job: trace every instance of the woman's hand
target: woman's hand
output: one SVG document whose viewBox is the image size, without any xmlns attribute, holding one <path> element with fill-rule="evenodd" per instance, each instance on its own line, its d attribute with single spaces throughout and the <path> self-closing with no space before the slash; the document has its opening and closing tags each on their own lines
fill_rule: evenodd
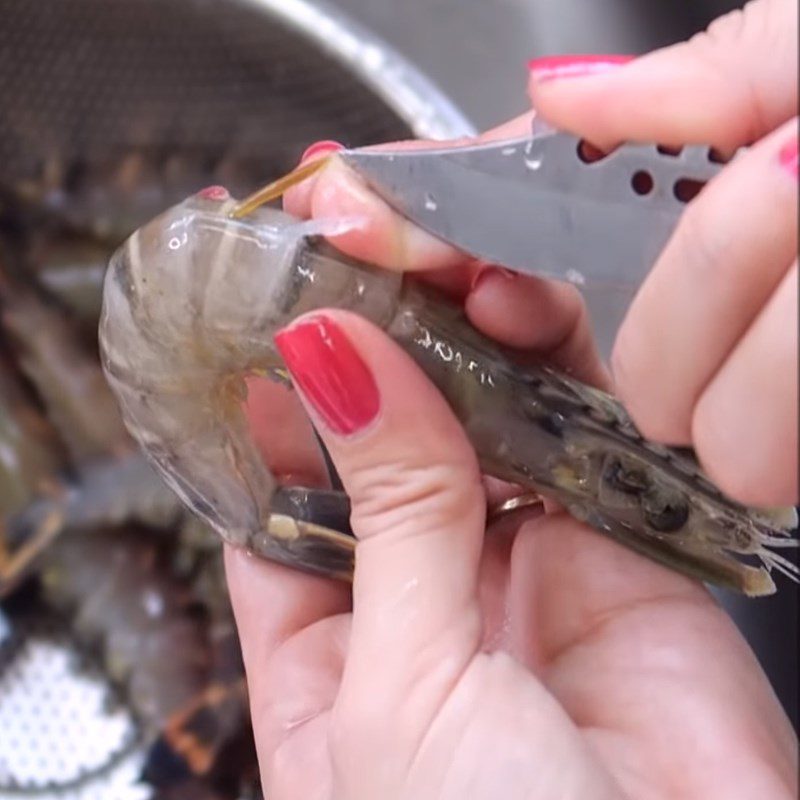
<svg viewBox="0 0 800 800">
<path fill-rule="evenodd" d="M 792 798 L 797 794 L 797 741 L 755 659 L 725 614 L 701 586 L 628 551 L 555 510 L 530 518 L 517 531 L 507 519 L 485 535 L 486 487 L 464 433 L 443 400 L 407 355 L 370 324 L 349 314 L 333 311 L 298 320 L 278 338 L 293 380 L 328 447 L 353 503 L 353 528 L 360 541 L 353 589 L 228 551 L 228 573 L 244 651 L 265 794 L 272 800 L 558 798 Z M 787 502 L 796 488 L 796 262 L 796 130 L 780 126 L 796 113 L 796 14 L 791 3 L 760 1 L 737 22 L 719 22 L 708 37 L 584 79 L 544 80 L 540 61 L 531 82 L 535 104 L 549 119 L 606 148 L 631 137 L 674 143 L 706 140 L 725 150 L 751 139 L 764 139 L 704 191 L 643 289 L 621 336 L 615 359 L 619 389 L 645 432 L 670 441 L 693 441 L 711 474 L 743 499 Z M 420 271 L 462 300 L 473 325 L 504 343 L 534 351 L 597 385 L 608 380 L 594 350 L 582 304 L 574 289 L 470 262 L 397 216 L 337 162 L 286 198 L 289 210 L 301 216 L 359 215 L 368 223 L 333 240 L 344 251 L 389 268 Z M 486 135 L 501 138 L 528 129 L 527 118 Z M 787 155 L 794 142 L 794 175 Z"/>
<path fill-rule="evenodd" d="M 515 530 L 510 517 L 485 534 L 486 494 L 474 453 L 454 415 L 410 357 L 369 322 L 344 312 L 328 311 L 295 321 L 277 340 L 294 382 L 331 453 L 353 505 L 352 526 L 359 540 L 352 597 L 349 587 L 253 559 L 239 551 L 228 551 L 227 568 L 244 654 L 265 795 L 272 800 L 468 800 L 707 799 L 791 798 L 796 795 L 796 742 L 760 667 L 731 622 L 702 586 L 642 558 L 558 512 L 539 514 Z"/>
<path fill-rule="evenodd" d="M 646 437 L 675 444 L 693 444 L 707 472 L 723 489 L 742 502 L 760 505 L 789 505 L 798 502 L 798 6 L 794 0 L 757 0 L 721 19 L 690 41 L 626 63 L 599 60 L 567 64 L 551 59 L 532 62 L 530 89 L 534 105 L 553 125 L 577 133 L 605 150 L 624 140 L 655 141 L 669 146 L 707 142 L 728 155 L 740 146 L 753 144 L 748 152 L 739 156 L 690 204 L 677 231 L 648 278 L 620 330 L 612 361 L 616 390 Z"/>
<path fill-rule="evenodd" d="M 795 0 L 755 0 L 743 10 L 722 18 L 693 40 L 634 60 L 617 57 L 569 57 L 532 61 L 530 89 L 535 109 L 551 124 L 582 136 L 606 151 L 622 141 L 639 140 L 674 146 L 706 142 L 728 156 L 739 146 L 754 143 L 748 152 L 739 156 L 690 204 L 677 231 L 642 288 L 621 329 L 612 360 L 615 388 L 645 436 L 665 443 L 694 446 L 706 470 L 724 491 L 742 502 L 759 505 L 789 505 L 798 502 L 798 166 L 797 5 Z M 356 214 L 370 221 L 366 227 L 334 239 L 338 247 L 355 256 L 389 268 L 420 271 L 459 265 L 461 282 L 475 277 L 457 253 L 395 214 L 342 165 L 336 164 L 289 195 L 288 210 L 303 215 Z M 504 335 L 515 345 L 520 330 L 560 333 L 559 327 L 539 326 L 539 313 L 563 320 L 565 330 L 579 331 L 579 342 L 565 341 L 554 357 L 596 383 L 602 382 L 593 351 L 586 326 L 571 326 L 582 305 L 572 289 L 539 281 L 540 293 L 527 314 L 509 315 L 505 310 L 518 307 L 520 279 L 503 283 L 496 271 L 472 289 L 462 285 L 468 307 L 490 335 Z M 529 131 L 530 114 L 484 135 L 481 139 L 508 138 Z M 552 346 L 545 339 L 533 345 Z"/>
</svg>

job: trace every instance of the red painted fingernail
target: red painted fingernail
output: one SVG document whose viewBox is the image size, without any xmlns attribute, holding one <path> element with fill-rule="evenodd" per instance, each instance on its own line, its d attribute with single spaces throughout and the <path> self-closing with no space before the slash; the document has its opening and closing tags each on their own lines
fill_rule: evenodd
<svg viewBox="0 0 800 800">
<path fill-rule="evenodd" d="M 378 388 L 369 369 L 340 328 L 328 317 L 317 315 L 277 332 L 275 343 L 297 385 L 330 429 L 340 435 L 352 434 L 366 427 L 378 414 L 380 402 Z"/>
<path fill-rule="evenodd" d="M 475 291 L 479 286 L 494 276 L 498 276 L 508 281 L 516 279 L 518 274 L 505 268 L 493 265 L 486 265 L 481 268 L 474 276 L 471 284 L 470 291 Z"/>
<path fill-rule="evenodd" d="M 533 78 L 540 82 L 563 78 L 576 77 L 585 77 L 604 73 L 616 69 L 633 60 L 636 56 L 628 55 L 563 55 L 561 56 L 551 56 L 534 59 L 528 62 L 528 67 Z"/>
<path fill-rule="evenodd" d="M 211 200 L 220 201 L 224 201 L 230 198 L 229 192 L 222 186 L 217 185 L 207 187 L 198 193 L 200 197 Z"/>
<path fill-rule="evenodd" d="M 315 156 L 337 152 L 345 149 L 344 145 L 332 140 L 325 140 L 314 143 L 307 148 L 301 157 L 300 161 L 303 162 Z"/>
<path fill-rule="evenodd" d="M 795 137 L 784 145 L 779 154 L 779 161 L 781 166 L 795 178 L 798 178 L 798 138 Z"/>
</svg>

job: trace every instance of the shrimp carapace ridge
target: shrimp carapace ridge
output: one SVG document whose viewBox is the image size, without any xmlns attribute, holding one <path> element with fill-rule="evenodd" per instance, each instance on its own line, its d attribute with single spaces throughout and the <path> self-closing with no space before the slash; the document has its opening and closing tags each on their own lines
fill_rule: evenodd
<svg viewBox="0 0 800 800">
<path fill-rule="evenodd" d="M 186 504 L 230 542 L 297 567 L 341 577 L 351 575 L 354 541 L 346 529 L 348 503 L 340 492 L 279 487 L 257 449 L 242 410 L 248 375 L 266 375 L 285 382 L 285 372 L 273 342 L 274 333 L 302 313 L 329 306 L 360 314 L 388 333 L 419 365 L 442 392 L 466 430 L 485 472 L 555 498 L 580 520 L 655 560 L 691 576 L 753 595 L 774 593 L 773 568 L 797 580 L 798 568 L 774 549 L 797 544 L 790 533 L 797 520 L 791 509 L 781 513 L 750 509 L 728 499 L 703 475 L 692 453 L 645 441 L 616 399 L 550 368 L 516 363 L 513 355 L 475 330 L 458 307 L 435 291 L 343 256 L 320 238 L 333 230 L 322 222 L 302 222 L 271 208 L 260 208 L 244 220 L 230 217 L 237 204 L 223 193 L 199 194 L 177 205 L 136 232 L 113 257 L 106 277 L 100 335 L 103 364 L 129 429 Z"/>
</svg>

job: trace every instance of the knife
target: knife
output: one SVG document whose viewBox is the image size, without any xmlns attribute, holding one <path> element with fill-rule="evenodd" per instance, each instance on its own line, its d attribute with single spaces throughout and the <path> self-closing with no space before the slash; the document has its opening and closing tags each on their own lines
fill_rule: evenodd
<svg viewBox="0 0 800 800">
<path fill-rule="evenodd" d="M 581 139 L 563 132 L 534 130 L 532 135 L 519 139 L 461 147 L 403 151 L 360 149 L 342 151 L 339 155 L 389 205 L 422 228 L 468 255 L 521 272 L 595 287 L 616 289 L 631 297 L 641 285 L 674 230 L 690 198 L 724 166 L 710 147 L 696 145 L 675 149 L 643 144 L 626 144 L 594 162 L 586 157 Z"/>
</svg>

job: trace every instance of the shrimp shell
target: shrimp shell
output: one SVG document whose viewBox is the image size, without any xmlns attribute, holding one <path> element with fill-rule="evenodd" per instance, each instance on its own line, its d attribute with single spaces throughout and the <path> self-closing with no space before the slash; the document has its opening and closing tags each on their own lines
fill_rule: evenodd
<svg viewBox="0 0 800 800">
<path fill-rule="evenodd" d="M 110 383 L 119 400 L 126 425 L 185 503 L 228 541 L 292 565 L 344 578 L 351 572 L 353 540 L 329 528 L 275 509 L 283 495 L 256 449 L 242 413 L 247 375 L 285 376 L 273 339 L 274 333 L 302 313 L 329 306 L 361 314 L 388 333 L 412 357 L 439 388 L 462 423 L 485 472 L 557 499 L 578 519 L 659 562 L 694 577 L 754 595 L 774 593 L 773 568 L 797 579 L 797 567 L 773 549 L 796 544 L 789 531 L 797 521 L 791 510 L 779 514 L 747 508 L 726 498 L 701 472 L 693 453 L 646 442 L 616 399 L 545 366 L 528 366 L 472 328 L 459 308 L 434 291 L 354 261 L 332 250 L 304 224 L 276 210 L 262 208 L 245 221 L 232 219 L 233 200 L 200 194 L 177 206 L 136 232 L 112 259 L 105 283 L 100 335 L 102 360 Z"/>
</svg>

